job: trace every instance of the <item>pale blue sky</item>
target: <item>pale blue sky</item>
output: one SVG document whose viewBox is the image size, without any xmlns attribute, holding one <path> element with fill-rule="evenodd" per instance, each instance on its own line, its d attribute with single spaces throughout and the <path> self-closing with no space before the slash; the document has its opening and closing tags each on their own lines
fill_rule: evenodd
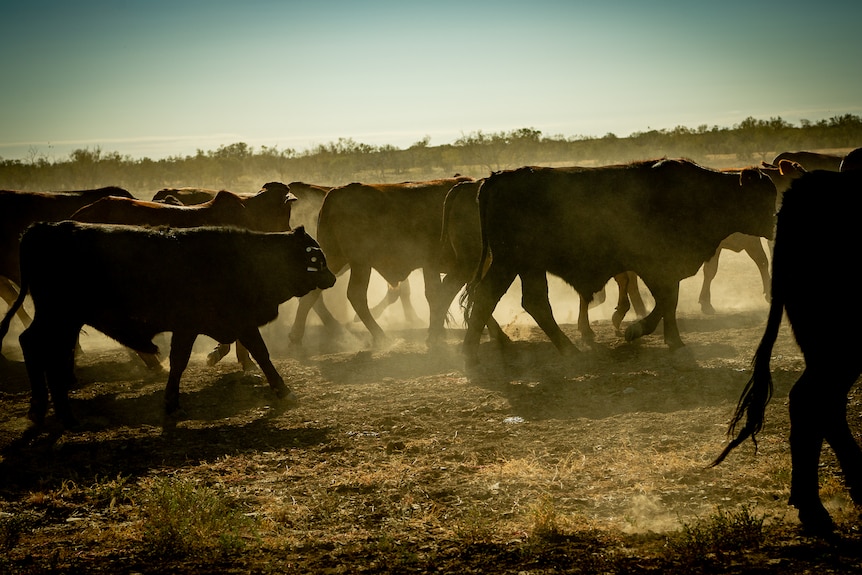
<svg viewBox="0 0 862 575">
<path fill-rule="evenodd" d="M 0 0 L 0 158 L 25 158 L 36 154 L 63 160 L 73 148 L 96 148 L 137 158 L 192 154 L 237 142 L 303 150 L 343 138 L 375 145 L 391 144 L 403 148 L 430 135 L 432 145 L 448 144 L 463 134 L 533 127 L 546 135 L 593 136 L 706 124 L 729 127 L 748 117 L 818 120 L 844 114 L 862 114 L 862 34 L 862 3 L 735 0 L 705 4 L 688 1 L 626 2 L 443 0 L 433 2 L 337 0 L 287 1 L 183 1 L 83 0 L 79 2 Z"/>
</svg>

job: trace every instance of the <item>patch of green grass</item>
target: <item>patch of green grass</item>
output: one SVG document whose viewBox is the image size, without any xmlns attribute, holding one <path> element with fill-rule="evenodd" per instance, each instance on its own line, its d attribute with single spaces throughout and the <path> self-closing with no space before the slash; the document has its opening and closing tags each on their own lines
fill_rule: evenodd
<svg viewBox="0 0 862 575">
<path fill-rule="evenodd" d="M 143 543 L 148 551 L 158 557 L 172 557 L 183 556 L 207 558 L 215 556 L 236 554 L 244 548 L 244 537 L 254 533 L 255 523 L 233 506 L 231 500 L 223 493 L 215 489 L 182 479 L 159 479 L 145 495 L 141 511 L 143 518 Z"/>
<path fill-rule="evenodd" d="M 743 505 L 738 508 L 729 510 L 717 509 L 711 516 L 688 523 L 683 523 L 681 530 L 671 536 L 668 542 L 668 549 L 682 557 L 697 561 L 709 556 L 720 557 L 758 549 L 765 539 L 764 516 L 755 514 L 749 506 Z"/>
</svg>

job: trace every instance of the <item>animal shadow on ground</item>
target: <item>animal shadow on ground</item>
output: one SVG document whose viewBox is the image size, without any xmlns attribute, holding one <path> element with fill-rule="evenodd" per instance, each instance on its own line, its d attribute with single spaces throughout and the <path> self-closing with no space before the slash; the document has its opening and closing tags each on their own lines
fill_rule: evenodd
<svg viewBox="0 0 862 575">
<path fill-rule="evenodd" d="M 286 427 L 277 419 L 290 408 L 277 401 L 265 381 L 260 376 L 238 372 L 219 373 L 206 366 L 192 367 L 181 384 L 181 403 L 185 411 L 184 417 L 169 417 L 164 414 L 163 404 L 165 373 L 134 380 L 136 371 L 115 360 L 102 364 L 91 361 L 76 372 L 79 382 L 71 398 L 72 409 L 81 424 L 73 432 L 65 431 L 52 415 L 41 429 L 29 427 L 16 438 L 5 432 L 0 439 L 0 490 L 7 492 L 26 492 L 38 486 L 45 488 L 56 487 L 66 480 L 88 483 L 98 477 L 137 476 L 161 469 L 177 469 L 243 451 L 266 451 L 307 447 L 328 441 L 329 430 L 324 426 Z M 24 420 L 28 389 L 15 399 L 22 409 L 11 416 Z M 6 364 L 0 373 L 5 385 L 7 373 L 15 373 L 23 367 Z M 227 366 L 222 371 L 236 368 Z"/>
</svg>

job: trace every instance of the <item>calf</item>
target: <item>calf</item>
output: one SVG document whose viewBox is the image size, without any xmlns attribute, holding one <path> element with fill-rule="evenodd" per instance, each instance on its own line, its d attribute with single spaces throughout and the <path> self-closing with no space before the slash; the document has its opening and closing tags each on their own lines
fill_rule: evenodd
<svg viewBox="0 0 862 575">
<path fill-rule="evenodd" d="M 138 352 L 154 354 L 158 351 L 151 339 L 158 333 L 171 331 L 170 370 L 165 391 L 165 409 L 170 413 L 179 410 L 179 383 L 198 333 L 207 335 L 221 342 L 241 341 L 262 368 L 271 388 L 281 397 L 294 397 L 272 364 L 258 327 L 276 319 L 279 304 L 313 290 L 331 287 L 335 280 L 317 243 L 302 228 L 286 233 L 261 233 L 231 228 L 206 227 L 183 229 L 148 228 L 117 225 L 96 225 L 68 222 L 35 224 L 24 234 L 21 244 L 21 293 L 0 324 L 0 342 L 7 332 L 11 318 L 29 290 L 36 310 L 31 324 L 19 338 L 32 388 L 30 419 L 40 425 L 46 414 L 49 389 L 56 413 L 67 426 L 75 423 L 66 394 L 73 381 L 74 346 L 80 329 L 87 324 Z"/>
</svg>

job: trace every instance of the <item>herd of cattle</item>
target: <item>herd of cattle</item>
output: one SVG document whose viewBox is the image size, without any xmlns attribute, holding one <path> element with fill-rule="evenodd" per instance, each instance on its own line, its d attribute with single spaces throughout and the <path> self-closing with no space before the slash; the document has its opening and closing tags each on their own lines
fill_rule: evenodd
<svg viewBox="0 0 862 575">
<path fill-rule="evenodd" d="M 762 273 L 764 294 L 771 302 L 767 326 L 730 432 L 745 418 L 745 424 L 715 463 L 762 428 L 765 407 L 771 395 L 770 352 L 785 310 L 806 361 L 806 370 L 790 392 L 792 474 L 791 499 L 805 528 L 821 532 L 834 528 L 817 492 L 817 466 L 824 439 L 836 451 L 854 501 L 862 504 L 862 453 L 846 422 L 847 394 L 862 371 L 861 333 L 845 315 L 818 313 L 811 298 L 860 245 L 854 221 L 862 206 L 862 152 L 862 148 L 842 157 L 804 152 L 779 155 L 772 164 L 736 170 L 713 170 L 683 159 L 662 159 L 593 168 L 526 167 L 494 173 L 480 181 L 464 177 L 395 184 L 330 186 L 271 182 L 251 196 L 188 188 L 160 190 L 150 201 L 139 200 L 120 188 L 54 193 L 0 191 L 0 293 L 10 307 L 0 323 L 0 344 L 16 315 L 27 326 L 18 338 L 31 385 L 30 420 L 42 425 L 51 400 L 57 417 L 70 428 L 76 423 L 68 402 L 79 332 L 88 324 L 138 353 L 150 367 L 161 367 L 154 335 L 171 331 L 166 411 L 179 411 L 179 382 L 199 333 L 220 342 L 207 361 L 217 362 L 235 341 L 239 361 L 250 368 L 249 352 L 279 398 L 295 399 L 272 363 L 258 328 L 276 318 L 280 304 L 294 297 L 300 299 L 290 334 L 291 345 L 302 345 L 307 316 L 313 309 L 328 328 L 340 328 L 321 295 L 348 268 L 347 299 L 377 345 L 387 340 L 367 299 L 372 268 L 389 283 L 389 302 L 408 289 L 407 276 L 421 268 L 429 311 L 428 346 L 438 346 L 444 340 L 447 311 L 460 291 L 467 327 L 462 347 L 468 366 L 477 363 L 480 338 L 485 327 L 503 349 L 508 339 L 491 314 L 517 275 L 522 284 L 522 305 L 562 354 L 578 351 L 554 319 L 548 297 L 547 273 L 561 277 L 581 295 L 579 331 L 586 340 L 593 336 L 587 315 L 590 301 L 612 277 L 621 288 L 613 323 L 620 333 L 623 317 L 633 304 L 640 317 L 623 331 L 628 342 L 654 331 L 663 320 L 665 342 L 672 350 L 684 346 L 675 320 L 680 281 L 705 267 L 700 302 L 704 312 L 712 312 L 709 287 L 722 249 L 746 250 Z M 654 308 L 647 313 L 638 295 L 637 282 L 641 280 L 655 298 Z M 774 239 L 771 279 L 761 238 Z M 29 294 L 35 311 L 31 320 L 21 305 Z"/>
</svg>

